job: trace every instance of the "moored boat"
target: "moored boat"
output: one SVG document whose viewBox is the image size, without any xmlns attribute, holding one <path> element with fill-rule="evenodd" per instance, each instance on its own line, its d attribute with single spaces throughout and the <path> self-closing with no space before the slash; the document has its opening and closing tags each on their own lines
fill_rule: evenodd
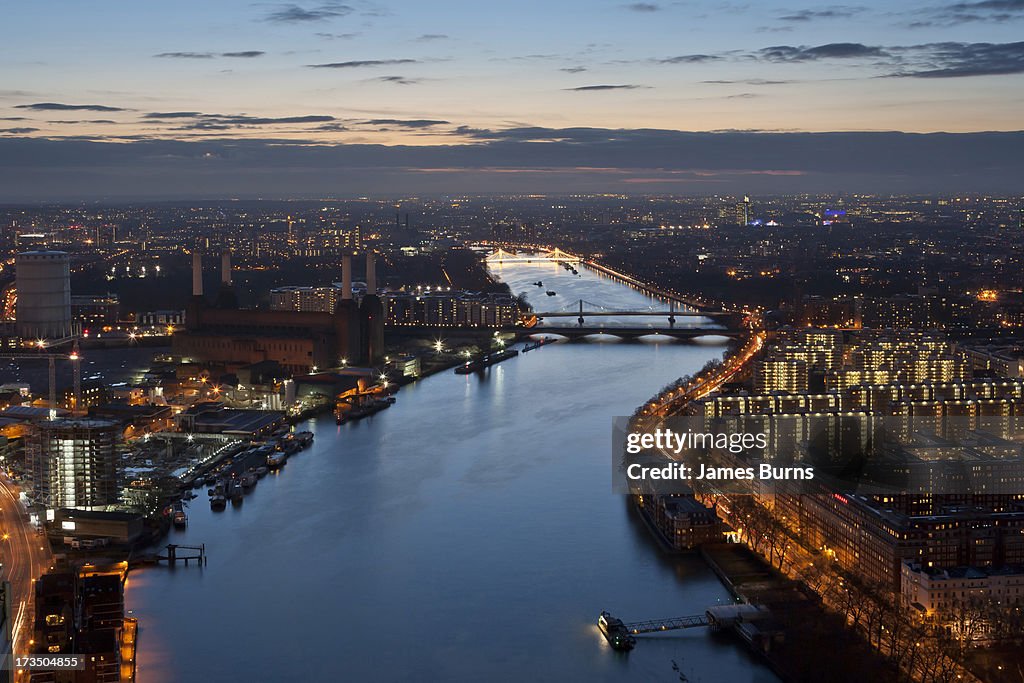
<svg viewBox="0 0 1024 683">
<path fill-rule="evenodd" d="M 604 636 L 613 649 L 620 651 L 628 651 L 633 649 L 636 644 L 636 638 L 630 633 L 621 620 L 613 616 L 608 611 L 602 611 L 598 620 L 598 626 Z"/>
</svg>

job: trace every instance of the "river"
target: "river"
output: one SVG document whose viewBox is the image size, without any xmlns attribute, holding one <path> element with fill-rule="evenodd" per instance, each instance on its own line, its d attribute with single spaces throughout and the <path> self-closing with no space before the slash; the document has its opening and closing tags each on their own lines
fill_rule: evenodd
<svg viewBox="0 0 1024 683">
<path fill-rule="evenodd" d="M 469 377 L 444 372 L 402 389 L 395 406 L 362 422 L 338 427 L 329 416 L 311 421 L 315 445 L 293 457 L 278 474 L 265 477 L 239 507 L 211 513 L 204 491 L 189 509 L 189 529 L 171 534 L 171 542 L 206 545 L 210 560 L 206 568 L 148 569 L 130 574 L 126 605 L 140 621 L 139 680 L 143 683 L 190 681 L 466 681 L 497 680 L 680 681 L 674 665 L 692 681 L 770 682 L 778 680 L 729 636 L 714 636 L 702 628 L 642 638 L 631 654 L 612 652 L 594 624 L 603 608 L 629 621 L 694 614 L 730 597 L 700 558 L 662 555 L 624 498 L 611 492 L 610 418 L 627 414 L 673 378 L 696 370 L 725 349 L 722 345 L 579 343 L 547 345 Z M 494 272 L 540 307 L 553 311 L 582 298 L 620 311 L 653 304 L 645 295 L 582 268 L 578 277 L 552 264 L 532 263 L 497 266 Z"/>
</svg>

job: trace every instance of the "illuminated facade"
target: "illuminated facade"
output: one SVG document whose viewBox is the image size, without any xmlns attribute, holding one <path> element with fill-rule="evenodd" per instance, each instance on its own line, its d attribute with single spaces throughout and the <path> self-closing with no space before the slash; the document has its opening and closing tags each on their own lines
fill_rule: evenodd
<svg viewBox="0 0 1024 683">
<path fill-rule="evenodd" d="M 384 305 L 387 325 L 394 326 L 480 327 L 495 328 L 513 326 L 518 318 L 518 307 L 511 296 L 502 294 L 478 294 L 447 292 L 412 294 L 395 293 L 383 295 L 382 300 Z"/>
<path fill-rule="evenodd" d="M 120 460 L 117 449 L 121 431 L 119 425 L 112 420 L 83 419 L 58 419 L 36 423 L 26 438 L 26 455 L 33 481 L 36 500 L 49 509 L 69 508 L 98 509 L 118 503 L 119 495 L 118 477 Z"/>
<path fill-rule="evenodd" d="M 778 392 L 795 393 L 807 391 L 809 378 L 807 361 L 772 355 L 756 362 L 754 383 L 755 389 L 758 393 L 767 393 Z"/>
<path fill-rule="evenodd" d="M 926 568 L 943 568 L 969 566 L 994 568 L 1024 564 L 1024 508 L 1015 502 L 1005 503 L 1006 497 L 988 496 L 933 497 L 925 513 L 898 509 L 904 504 L 895 497 L 888 501 L 881 498 L 822 493 L 813 495 L 779 494 L 774 501 L 776 513 L 794 527 L 811 543 L 867 583 L 877 583 L 899 591 L 901 583 L 901 566 L 904 561 L 913 561 Z"/>
<path fill-rule="evenodd" d="M 995 603 L 1007 605 L 1021 605 L 1024 601 L 1024 570 L 1017 568 L 994 569 L 970 567 L 943 569 L 928 568 L 915 561 L 904 561 L 901 568 L 901 596 L 907 605 L 930 615 L 952 616 L 957 610 L 985 603 Z"/>
<path fill-rule="evenodd" d="M 340 286 L 334 285 L 322 287 L 290 286 L 270 290 L 270 309 L 277 311 L 292 311 L 333 313 L 342 297 Z"/>
</svg>

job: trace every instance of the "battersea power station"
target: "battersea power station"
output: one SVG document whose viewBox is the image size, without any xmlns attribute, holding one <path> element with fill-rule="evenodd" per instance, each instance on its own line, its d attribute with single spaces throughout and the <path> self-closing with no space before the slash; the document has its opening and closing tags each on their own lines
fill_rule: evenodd
<svg viewBox="0 0 1024 683">
<path fill-rule="evenodd" d="M 292 373 L 299 374 L 347 363 L 373 365 L 382 357 L 384 318 L 382 302 L 377 294 L 375 254 L 366 252 L 366 293 L 357 305 L 352 293 L 352 255 L 342 256 L 342 298 L 333 312 L 310 312 L 244 309 L 239 308 L 232 284 L 231 253 L 225 250 L 221 255 L 221 290 L 210 300 L 203 292 L 202 255 L 196 250 L 192 256 L 192 296 L 186 309 L 185 330 L 173 335 L 172 354 L 193 362 L 231 366 L 273 361 Z"/>
</svg>

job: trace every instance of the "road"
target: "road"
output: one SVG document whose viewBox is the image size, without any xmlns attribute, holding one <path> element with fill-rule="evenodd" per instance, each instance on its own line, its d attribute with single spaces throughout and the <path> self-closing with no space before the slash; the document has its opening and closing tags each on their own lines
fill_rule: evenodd
<svg viewBox="0 0 1024 683">
<path fill-rule="evenodd" d="M 717 390 L 725 383 L 731 380 L 747 367 L 758 355 L 763 347 L 767 338 L 764 331 L 753 331 L 744 346 L 731 356 L 725 359 L 724 364 L 706 375 L 693 378 L 684 386 L 664 393 L 650 400 L 642 411 L 642 415 L 647 416 L 647 422 L 661 418 L 680 415 L 682 410 L 692 402 L 700 399 Z"/>
<path fill-rule="evenodd" d="M 0 545 L 3 567 L 0 576 L 10 582 L 12 591 L 11 614 L 13 625 L 14 651 L 17 655 L 28 653 L 32 633 L 34 581 L 52 566 L 52 556 L 44 536 L 37 534 L 35 528 L 29 523 L 27 514 L 18 497 L 18 488 L 0 473 Z"/>
</svg>

